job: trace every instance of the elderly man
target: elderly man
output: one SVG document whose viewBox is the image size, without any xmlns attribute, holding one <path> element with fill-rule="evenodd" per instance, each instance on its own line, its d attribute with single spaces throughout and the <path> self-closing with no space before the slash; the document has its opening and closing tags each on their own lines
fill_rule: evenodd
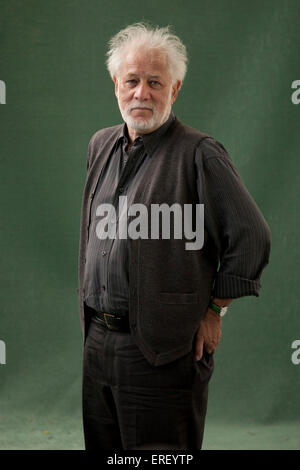
<svg viewBox="0 0 300 470">
<path fill-rule="evenodd" d="M 213 354 L 220 340 L 222 317 L 232 299 L 249 295 L 259 296 L 260 276 L 269 259 L 270 233 L 262 214 L 247 191 L 223 145 L 212 137 L 182 123 L 174 116 L 172 109 L 186 72 L 186 50 L 180 39 L 165 28 L 154 28 L 138 23 L 124 29 L 111 39 L 107 63 L 124 123 L 100 130 L 92 136 L 88 148 L 87 175 L 82 204 L 79 262 L 79 300 L 84 340 L 83 388 L 83 423 L 86 449 L 108 450 L 117 449 L 201 449 L 207 405 L 208 385 L 214 366 Z M 165 233 L 150 213 L 150 208 L 169 208 L 170 226 L 177 229 L 184 218 L 189 230 Z M 202 242 L 187 246 L 187 239 L 202 228 Z M 135 230 L 128 228 L 135 212 L 132 207 L 139 207 L 144 216 L 135 221 Z M 192 206 L 191 217 L 183 217 L 183 212 L 177 211 Z M 204 220 L 198 217 L 204 207 Z"/>
</svg>

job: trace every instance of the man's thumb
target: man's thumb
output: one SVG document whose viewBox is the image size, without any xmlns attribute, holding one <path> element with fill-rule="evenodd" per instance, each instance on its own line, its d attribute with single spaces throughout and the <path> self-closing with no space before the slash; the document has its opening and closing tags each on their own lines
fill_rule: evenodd
<svg viewBox="0 0 300 470">
<path fill-rule="evenodd" d="M 199 361 L 201 358 L 203 354 L 203 338 L 197 338 L 195 350 L 195 355 L 196 361 Z"/>
</svg>

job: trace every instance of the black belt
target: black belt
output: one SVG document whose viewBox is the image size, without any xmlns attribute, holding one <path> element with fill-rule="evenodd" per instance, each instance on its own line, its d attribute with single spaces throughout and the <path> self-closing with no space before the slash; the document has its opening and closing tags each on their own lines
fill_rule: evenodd
<svg viewBox="0 0 300 470">
<path fill-rule="evenodd" d="M 94 318 L 109 329 L 111 330 L 120 331 L 129 331 L 129 321 L 128 316 L 121 317 L 116 314 L 114 314 L 103 312 L 96 312 L 93 316 Z"/>
</svg>

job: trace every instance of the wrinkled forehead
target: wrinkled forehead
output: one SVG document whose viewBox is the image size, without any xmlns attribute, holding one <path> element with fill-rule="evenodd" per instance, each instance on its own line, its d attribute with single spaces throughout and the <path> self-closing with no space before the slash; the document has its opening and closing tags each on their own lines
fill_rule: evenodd
<svg viewBox="0 0 300 470">
<path fill-rule="evenodd" d="M 128 74 L 141 73 L 149 75 L 169 75 L 169 67 L 167 54 L 161 49 L 153 49 L 149 50 L 141 47 L 134 49 L 129 49 L 125 54 L 121 69 L 121 74 L 123 75 Z"/>
</svg>

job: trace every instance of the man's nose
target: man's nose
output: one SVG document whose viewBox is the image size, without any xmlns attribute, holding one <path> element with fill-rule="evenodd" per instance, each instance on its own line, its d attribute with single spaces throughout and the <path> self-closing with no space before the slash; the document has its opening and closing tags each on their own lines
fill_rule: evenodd
<svg viewBox="0 0 300 470">
<path fill-rule="evenodd" d="M 145 100 L 149 99 L 150 95 L 150 92 L 149 87 L 147 83 L 142 81 L 136 86 L 135 90 L 134 97 L 140 100 Z"/>
</svg>

